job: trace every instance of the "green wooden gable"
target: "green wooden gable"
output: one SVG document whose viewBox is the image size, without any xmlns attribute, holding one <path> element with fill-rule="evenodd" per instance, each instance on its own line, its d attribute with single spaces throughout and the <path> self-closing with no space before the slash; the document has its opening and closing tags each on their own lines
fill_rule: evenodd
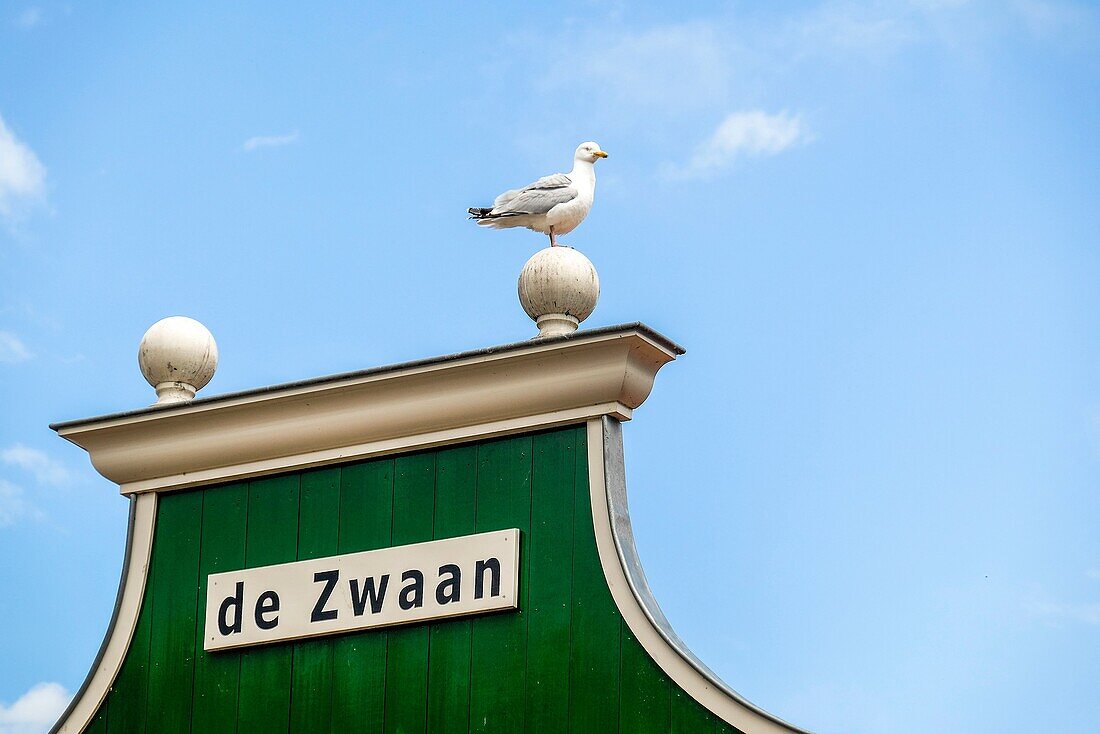
<svg viewBox="0 0 1100 734">
<path fill-rule="evenodd" d="M 660 336 L 633 325 L 573 338 L 530 343 L 271 390 L 58 426 L 59 432 L 88 449 L 97 468 L 118 483 L 133 505 L 129 540 L 117 615 L 88 680 L 56 728 L 56 732 L 324 732 L 451 733 L 590 732 L 765 733 L 802 731 L 742 700 L 683 646 L 652 599 L 633 546 L 626 506 L 620 425 L 645 398 L 658 368 L 677 354 Z M 203 650 L 209 575 L 514 528 L 520 529 L 519 594 L 517 609 L 214 651 Z M 378 428 L 399 423 L 422 397 L 433 407 L 431 426 L 410 421 L 400 430 Z M 541 391 L 550 364 L 562 389 Z M 391 395 L 396 417 L 378 411 Z"/>
<path fill-rule="evenodd" d="M 585 430 L 581 426 L 169 494 L 160 500 L 150 576 L 134 639 L 116 683 L 96 715 L 89 732 L 440 732 L 734 732 L 673 684 L 634 639 L 611 598 L 597 558 L 589 500 Z M 206 574 L 514 527 L 521 528 L 521 601 L 517 611 L 254 648 L 204 653 L 202 643 Z"/>
</svg>

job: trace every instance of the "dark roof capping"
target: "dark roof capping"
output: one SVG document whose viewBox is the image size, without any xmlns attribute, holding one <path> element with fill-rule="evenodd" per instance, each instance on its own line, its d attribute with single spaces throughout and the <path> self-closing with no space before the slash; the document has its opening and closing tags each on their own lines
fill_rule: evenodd
<svg viewBox="0 0 1100 734">
<path fill-rule="evenodd" d="M 521 351 L 530 347 L 616 334 L 638 333 L 677 355 L 685 354 L 684 348 L 641 322 L 633 322 L 624 324 L 577 331 L 569 334 L 510 343 L 446 355 L 291 382 L 195 399 L 190 402 L 155 405 L 88 418 L 52 423 L 49 427 L 56 431 L 121 418 L 162 412 L 183 412 L 196 405 L 208 405 L 240 398 L 329 383 L 455 361 L 482 356 Z"/>
</svg>

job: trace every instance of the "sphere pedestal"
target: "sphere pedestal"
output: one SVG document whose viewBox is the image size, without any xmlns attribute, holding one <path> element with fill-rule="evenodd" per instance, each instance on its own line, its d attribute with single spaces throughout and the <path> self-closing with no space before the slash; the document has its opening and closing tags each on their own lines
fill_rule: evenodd
<svg viewBox="0 0 1100 734">
<path fill-rule="evenodd" d="M 571 333 L 594 311 L 600 292 L 598 275 L 591 261 L 580 252 L 570 247 L 559 246 L 545 248 L 535 253 L 524 266 L 519 277 L 518 292 L 520 302 L 525 311 L 536 323 L 539 328 L 537 339 Z"/>
<path fill-rule="evenodd" d="M 158 405 L 190 401 L 212 379 L 218 363 L 218 350 L 212 334 L 199 322 L 186 317 L 176 316 L 163 319 L 150 327 L 141 340 L 138 356 L 139 366 L 145 378 L 156 390 Z"/>
</svg>

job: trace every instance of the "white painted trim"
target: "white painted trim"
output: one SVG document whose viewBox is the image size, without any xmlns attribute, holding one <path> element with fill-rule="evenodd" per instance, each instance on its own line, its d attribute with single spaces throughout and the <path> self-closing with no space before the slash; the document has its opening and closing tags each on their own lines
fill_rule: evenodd
<svg viewBox="0 0 1100 734">
<path fill-rule="evenodd" d="M 88 726 L 113 685 L 127 653 L 135 631 L 147 582 L 156 517 L 157 495 L 151 493 L 130 498 L 133 505 L 122 578 L 114 615 L 96 660 L 84 683 L 65 712 L 52 730 L 50 734 L 78 734 Z"/>
<path fill-rule="evenodd" d="M 635 637 L 663 671 L 686 692 L 715 715 L 747 734 L 807 734 L 804 730 L 791 725 L 753 705 L 731 689 L 690 652 L 673 631 L 653 598 L 638 561 L 625 503 L 625 480 L 622 474 L 621 436 L 610 418 L 587 421 L 588 466 L 591 504 L 597 547 L 604 575 L 618 609 Z"/>
<path fill-rule="evenodd" d="M 337 462 L 362 459 L 465 442 L 578 423 L 605 415 L 611 415 L 620 420 L 630 420 L 633 410 L 619 403 L 607 403 L 573 409 L 449 430 L 407 435 L 398 438 L 286 456 L 134 482 L 121 485 L 119 490 L 124 494 L 131 494 L 189 488 L 229 480 L 241 480 L 272 473 L 307 469 Z"/>
<path fill-rule="evenodd" d="M 624 421 L 649 396 L 657 370 L 680 353 L 679 348 L 639 325 L 551 339 L 287 386 L 54 426 L 60 435 L 87 450 L 94 467 L 125 494 L 176 489 L 341 461 L 533 430 L 610 415 Z"/>
</svg>

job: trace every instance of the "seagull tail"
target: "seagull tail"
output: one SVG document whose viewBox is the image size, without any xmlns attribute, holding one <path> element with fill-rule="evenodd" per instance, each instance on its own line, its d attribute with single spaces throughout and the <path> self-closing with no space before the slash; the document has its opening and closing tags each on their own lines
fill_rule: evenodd
<svg viewBox="0 0 1100 734">
<path fill-rule="evenodd" d="M 491 215 L 492 208 L 469 208 L 468 210 L 469 218 L 475 220 L 487 218 Z"/>
</svg>

